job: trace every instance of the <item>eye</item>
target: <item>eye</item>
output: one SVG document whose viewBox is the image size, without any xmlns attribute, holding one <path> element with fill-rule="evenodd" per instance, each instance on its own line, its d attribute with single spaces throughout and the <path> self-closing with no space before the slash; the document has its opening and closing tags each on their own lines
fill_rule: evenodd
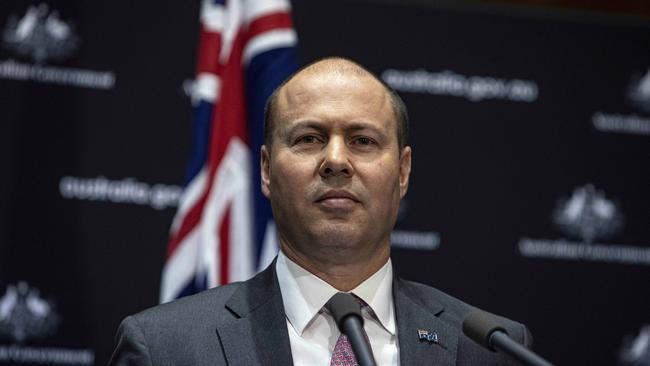
<svg viewBox="0 0 650 366">
<path fill-rule="evenodd" d="M 305 135 L 298 138 L 295 143 L 298 144 L 313 144 L 318 142 L 318 138 L 316 136 L 312 135 Z"/>
<path fill-rule="evenodd" d="M 353 140 L 353 144 L 360 145 L 370 145 L 375 144 L 374 140 L 368 137 L 361 136 Z"/>
</svg>

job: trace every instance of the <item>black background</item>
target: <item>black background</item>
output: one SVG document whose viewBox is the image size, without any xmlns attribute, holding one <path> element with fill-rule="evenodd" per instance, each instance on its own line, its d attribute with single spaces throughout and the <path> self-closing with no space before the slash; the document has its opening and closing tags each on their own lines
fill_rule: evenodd
<svg viewBox="0 0 650 366">
<path fill-rule="evenodd" d="M 397 228 L 440 233 L 440 246 L 436 251 L 393 250 L 394 265 L 401 276 L 433 285 L 475 305 L 526 323 L 535 335 L 535 350 L 558 364 L 614 365 L 624 338 L 650 323 L 649 266 L 522 258 L 516 244 L 523 238 L 566 239 L 550 219 L 559 199 L 569 197 L 574 189 L 591 183 L 617 204 L 625 219 L 624 229 L 606 243 L 650 247 L 650 136 L 600 132 L 591 127 L 594 112 L 650 117 L 625 101 L 632 77 L 645 74 L 650 66 L 650 28 L 611 20 L 483 10 L 396 5 L 336 0 L 297 2 L 294 9 L 301 64 L 329 54 L 350 57 L 380 74 L 386 69 L 440 71 L 449 70 L 459 74 L 535 81 L 539 97 L 531 103 L 491 99 L 475 102 L 452 96 L 402 93 L 411 115 L 411 143 L 414 149 L 411 187 Z M 63 321 L 55 337 L 30 344 L 95 349 L 97 365 L 107 363 L 117 325 L 123 317 L 157 303 L 161 271 L 173 208 L 162 210 L 127 204 L 64 200 L 57 189 L 63 176 L 122 178 L 133 177 L 146 183 L 182 184 L 189 147 L 191 104 L 181 85 L 193 76 L 198 34 L 198 3 L 47 1 L 66 21 L 72 21 L 83 44 L 73 57 L 50 65 L 115 72 L 117 82 L 111 91 L 0 79 L 0 288 L 24 280 L 54 302 Z M 0 6 L 1 23 L 12 14 L 23 15 L 29 3 L 4 0 Z M 0 50 L 0 59 L 31 63 L 6 48 Z"/>
</svg>

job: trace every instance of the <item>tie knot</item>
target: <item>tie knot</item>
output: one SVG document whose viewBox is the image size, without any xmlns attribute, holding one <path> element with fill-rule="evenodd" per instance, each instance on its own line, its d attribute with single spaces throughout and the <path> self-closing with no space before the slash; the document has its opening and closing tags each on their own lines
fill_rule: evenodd
<svg viewBox="0 0 650 366">
<path fill-rule="evenodd" d="M 346 316 L 356 314 L 360 317 L 362 308 L 369 306 L 364 301 L 354 294 L 349 293 L 340 292 L 332 296 L 325 306 L 325 307 L 332 315 L 335 319 L 337 323 Z"/>
<path fill-rule="evenodd" d="M 352 293 L 352 295 L 354 299 L 359 305 L 362 309 L 369 306 L 365 301 L 356 295 L 357 294 Z"/>
</svg>

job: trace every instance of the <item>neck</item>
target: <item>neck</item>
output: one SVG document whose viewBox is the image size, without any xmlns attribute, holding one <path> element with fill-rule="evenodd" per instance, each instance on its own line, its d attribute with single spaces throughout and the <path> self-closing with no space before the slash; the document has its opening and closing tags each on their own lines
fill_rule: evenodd
<svg viewBox="0 0 650 366">
<path fill-rule="evenodd" d="M 285 256 L 308 271 L 326 282 L 339 291 L 348 292 L 355 288 L 368 278 L 378 271 L 388 261 L 390 252 L 389 245 L 383 245 L 377 250 L 373 250 L 371 254 L 367 255 L 362 255 L 358 253 L 347 253 L 350 251 L 339 249 L 329 255 L 324 255 L 316 256 L 312 253 L 306 255 L 292 246 L 287 244 L 280 240 L 280 246 L 282 251 Z"/>
</svg>

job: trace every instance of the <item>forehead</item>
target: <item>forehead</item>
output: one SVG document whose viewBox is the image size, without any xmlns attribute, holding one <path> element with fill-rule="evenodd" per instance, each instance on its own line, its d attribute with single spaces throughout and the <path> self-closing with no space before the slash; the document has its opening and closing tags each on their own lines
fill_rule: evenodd
<svg viewBox="0 0 650 366">
<path fill-rule="evenodd" d="M 277 119 L 280 126 L 290 124 L 295 120 L 310 119 L 316 121 L 359 121 L 375 123 L 387 128 L 396 124 L 389 95 L 382 84 L 369 75 L 349 72 L 313 72 L 308 71 L 297 75 L 280 90 L 277 102 Z"/>
</svg>

